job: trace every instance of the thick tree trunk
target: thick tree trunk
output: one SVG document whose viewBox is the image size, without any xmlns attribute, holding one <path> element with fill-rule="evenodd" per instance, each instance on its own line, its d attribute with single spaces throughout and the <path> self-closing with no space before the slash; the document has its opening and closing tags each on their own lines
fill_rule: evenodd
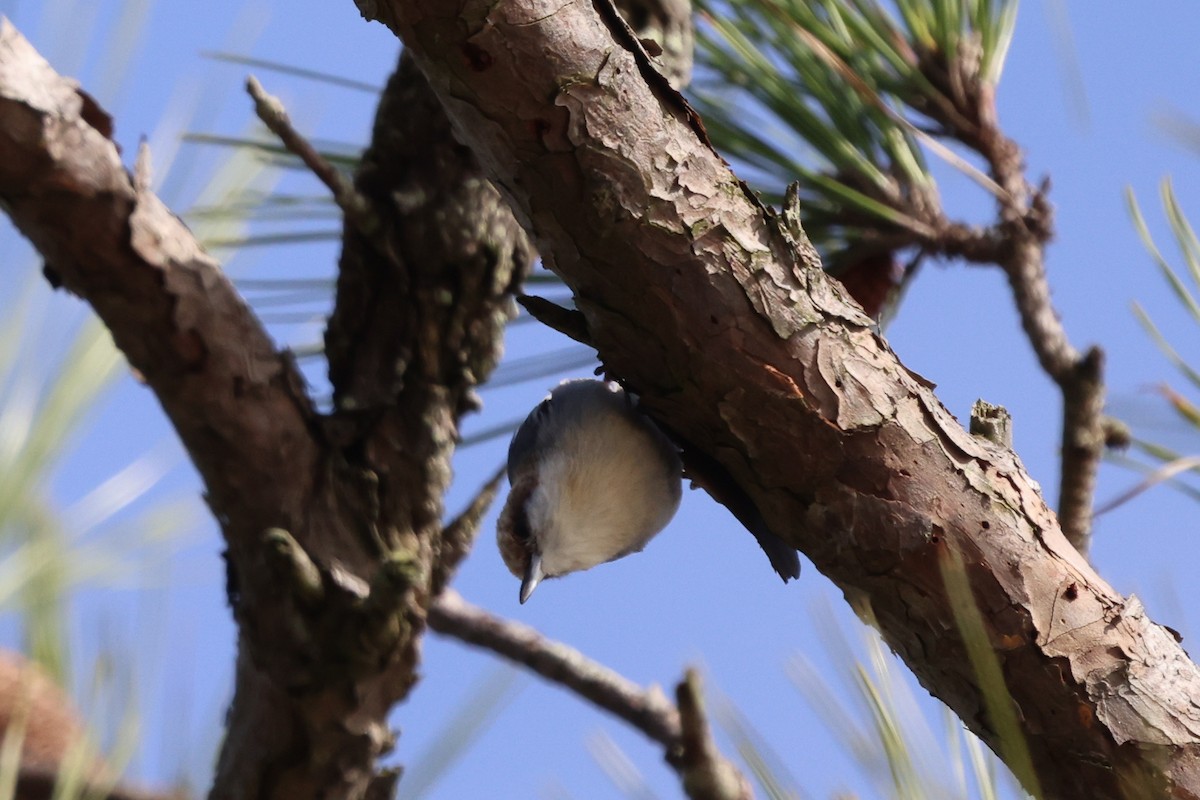
<svg viewBox="0 0 1200 800">
<path fill-rule="evenodd" d="M 1200 797 L 1200 673 L 1169 633 L 1146 618 L 1139 603 L 1112 590 L 1067 543 L 1038 489 L 1012 453 L 969 435 L 934 397 L 931 385 L 904 368 L 865 317 L 822 272 L 807 247 L 799 257 L 776 218 L 742 185 L 708 143 L 698 118 L 655 72 L 644 50 L 603 0 L 594 3 L 492 2 L 449 3 L 444 0 L 360 0 L 360 8 L 388 24 L 415 54 L 456 125 L 537 237 L 540 253 L 573 289 L 587 328 L 574 329 L 597 347 L 607 368 L 642 396 L 644 405 L 687 448 L 720 465 L 753 502 L 772 531 L 804 551 L 853 601 L 868 604 L 884 635 L 929 690 L 949 704 L 970 727 L 1013 763 L 1020 743 L 1002 742 L 965 643 L 969 614 L 955 614 L 945 577 L 963 571 L 1016 714 L 1038 786 L 1050 797 Z"/>
</svg>

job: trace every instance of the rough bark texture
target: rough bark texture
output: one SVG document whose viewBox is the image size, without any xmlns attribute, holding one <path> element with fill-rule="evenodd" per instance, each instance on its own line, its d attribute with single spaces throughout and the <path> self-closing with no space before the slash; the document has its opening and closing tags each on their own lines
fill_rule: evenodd
<svg viewBox="0 0 1200 800">
<path fill-rule="evenodd" d="M 937 401 L 929 384 L 905 369 L 858 309 L 806 258 L 802 264 L 773 219 L 712 151 L 690 109 L 649 67 L 648 58 L 605 3 L 448 3 L 443 0 L 361 1 L 361 10 L 386 22 L 411 47 L 457 127 L 536 234 L 542 255 L 569 283 L 605 365 L 642 396 L 645 407 L 681 439 L 719 463 L 755 504 L 772 530 L 803 551 L 852 598 L 868 601 L 886 638 L 927 687 L 995 748 L 1001 749 L 951 610 L 939 564 L 945 551 L 960 556 L 1013 701 L 1041 788 L 1050 797 L 1200 797 L 1200 674 L 1169 633 L 1146 618 L 1138 601 L 1113 592 L 1066 541 L 1038 489 L 1012 453 L 969 435 Z"/>
<path fill-rule="evenodd" d="M 364 615 L 378 621 L 365 627 L 378 646 L 347 648 L 364 662 L 348 666 L 343 658 L 323 659 L 339 691 L 352 693 L 354 705 L 330 702 L 321 721 L 331 726 L 363 724 L 357 750 L 340 750 L 323 759 L 303 738 L 288 765 L 302 782 L 299 791 L 270 775 L 271 797 L 332 796 L 389 795 L 387 775 L 373 779 L 374 759 L 391 747 L 385 714 L 415 683 L 420 641 L 434 582 L 443 583 L 463 551 L 443 552 L 441 519 L 459 418 L 476 406 L 474 387 L 492 371 L 499 357 L 502 329 L 515 309 L 507 292 L 529 265 L 532 252 L 503 201 L 480 172 L 470 151 L 455 141 L 443 112 L 416 67 L 404 58 L 381 98 L 371 144 L 362 160 L 354 185 L 375 215 L 346 225 L 335 307 L 325 338 L 336 409 L 322 424 L 333 480 L 326 491 L 351 542 L 338 543 L 336 552 L 313 555 L 332 577 L 349 565 L 345 550 L 362 549 L 362 563 L 351 567 Z M 253 748 L 261 722 L 281 718 L 264 687 L 259 665 L 239 659 L 237 694 L 213 797 L 243 797 L 245 786 L 262 776 L 263 756 Z M 362 631 L 339 631 L 355 614 L 326 595 L 317 613 L 336 640 Z M 326 759 L 342 775 L 340 785 L 310 772 Z M 366 674 L 349 684 L 340 676 L 346 666 Z"/>
<path fill-rule="evenodd" d="M 499 196 L 479 173 L 470 151 L 454 142 L 443 114 L 416 70 L 406 69 L 390 82 L 356 188 L 374 202 L 375 225 L 348 231 L 328 351 L 340 408 L 328 418 L 314 412 L 288 354 L 279 352 L 216 264 L 140 179 L 127 173 L 111 138 L 111 121 L 74 83 L 58 75 L 6 21 L 0 21 L 0 204 L 43 255 L 50 279 L 89 301 L 162 404 L 205 482 L 207 499 L 226 539 L 230 600 L 240 631 L 236 692 L 212 797 L 225 798 L 383 797 L 390 794 L 396 776 L 377 773 L 375 760 L 392 745 L 385 715 L 415 682 L 418 645 L 434 575 L 443 581 L 463 552 L 459 542 L 442 558 L 440 518 L 458 417 L 472 406 L 472 388 L 496 363 L 501 329 L 513 310 L 508 287 L 529 262 L 530 250 Z"/>
</svg>

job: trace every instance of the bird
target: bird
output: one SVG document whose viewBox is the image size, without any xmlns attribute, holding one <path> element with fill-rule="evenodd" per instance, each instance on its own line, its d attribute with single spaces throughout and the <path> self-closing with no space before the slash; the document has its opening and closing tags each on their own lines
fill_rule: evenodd
<svg viewBox="0 0 1200 800">
<path fill-rule="evenodd" d="M 632 397 L 616 383 L 591 379 L 564 380 L 532 411 L 516 431 L 508 451 L 507 471 L 511 489 L 497 524 L 497 541 L 505 565 L 521 582 L 519 600 L 524 605 L 542 580 L 584 570 L 639 551 L 672 520 L 682 496 L 682 466 L 677 448 L 636 405 Z"/>
</svg>

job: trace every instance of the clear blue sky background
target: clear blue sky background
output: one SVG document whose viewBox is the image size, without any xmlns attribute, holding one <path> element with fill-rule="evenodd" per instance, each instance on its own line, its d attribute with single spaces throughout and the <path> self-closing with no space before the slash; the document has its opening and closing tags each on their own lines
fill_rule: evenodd
<svg viewBox="0 0 1200 800">
<path fill-rule="evenodd" d="M 1025 3 L 999 96 L 1000 121 L 1028 153 L 1032 176 L 1051 175 L 1059 236 L 1048 255 L 1056 302 L 1076 346 L 1099 343 L 1108 351 L 1110 406 L 1148 436 L 1195 454 L 1200 438 L 1166 420 L 1163 405 L 1146 389 L 1165 380 L 1184 387 L 1129 313 L 1134 298 L 1149 308 L 1185 354 L 1200 362 L 1194 326 L 1183 317 L 1140 245 L 1125 213 L 1122 191 L 1132 185 L 1164 250 L 1172 248 L 1157 196 L 1158 181 L 1172 175 L 1184 208 L 1200 221 L 1200 157 L 1166 135 L 1155 120 L 1175 112 L 1200 121 L 1200 3 L 1166 0 L 1136 11 L 1126 4 Z M 642 555 L 543 587 L 524 608 L 492 544 L 493 517 L 455 585 L 469 599 L 499 614 L 523 620 L 644 684 L 672 685 L 686 664 L 701 665 L 713 688 L 750 718 L 812 798 L 844 789 L 875 797 L 872 784 L 789 681 L 784 667 L 801 654 L 835 687 L 850 677 L 846 663 L 830 656 L 819 632 L 831 628 L 856 641 L 862 632 L 835 589 L 808 564 L 800 582 L 782 586 L 749 535 L 702 493 L 690 492 L 674 522 Z M 86 698 L 91 664 L 103 653 L 129 663 L 143 720 L 144 743 L 130 770 L 137 779 L 160 783 L 184 774 L 205 786 L 230 690 L 234 635 L 225 604 L 219 535 L 198 501 L 200 487 L 149 392 L 127 379 L 112 392 L 56 478 L 53 495 L 67 503 L 142 453 L 171 451 L 175 466 L 156 496 L 188 498 L 196 520 L 182 555 L 145 564 L 130 578 L 81 591 L 73 607 L 79 695 Z M 129 159 L 144 134 L 164 161 L 181 131 L 239 134 L 251 128 L 252 113 L 240 87 L 246 69 L 201 58 L 201 51 L 228 50 L 381 84 L 394 63 L 398 44 L 383 27 L 362 22 L 351 2 L 126 3 L 149 8 L 143 33 L 132 44 L 117 1 L 6 2 L 0 8 L 61 72 L 75 75 L 116 117 L 117 137 Z M 1036 367 L 998 270 L 952 264 L 925 269 L 887 335 L 902 361 L 937 384 L 939 398 L 962 420 L 977 397 L 1006 405 L 1015 415 L 1017 453 L 1054 500 L 1060 395 Z M 676 797 L 679 788 L 655 746 L 565 692 L 519 675 L 500 714 L 429 796 L 441 798 L 619 797 L 587 749 L 601 731 L 624 748 L 657 796 Z M 1161 487 L 1099 520 L 1093 555 L 1099 571 L 1119 592 L 1139 594 L 1153 618 L 1192 637 L 1199 594 L 1196 502 Z M 499 663 L 485 654 L 430 636 L 420 685 L 393 719 L 400 729 L 399 761 L 418 761 L 440 727 Z M 283 96 L 301 129 L 323 140 L 365 142 L 373 108 L 371 95 L 259 72 L 268 89 Z M 235 277 L 332 276 L 337 247 L 328 243 L 220 254 Z M 190 168 L 164 177 L 163 198 L 179 212 L 190 207 L 203 180 L 230 157 L 226 149 L 189 145 Z M 486 410 L 466 423 L 466 435 L 524 415 L 556 378 L 485 392 Z M 460 453 L 449 510 L 458 509 L 502 459 L 507 441 L 496 440 Z M 0 226 L 4 295 L 37 264 L 5 221 Z M 530 324 L 511 330 L 510 360 L 568 348 L 568 341 Z M 83 316 L 80 302 L 40 287 L 52 323 L 43 342 L 49 360 L 59 333 Z M 984 220 L 988 200 L 956 175 L 941 169 L 946 207 Z M 280 340 L 294 346 L 318 341 L 323 300 L 301 305 L 315 314 L 311 323 L 272 326 Z M 1108 499 L 1138 480 L 1131 472 L 1106 465 L 1098 497 Z M 133 54 L 123 81 L 113 74 L 110 46 Z M 317 192 L 306 176 L 288 176 L 286 186 Z M 0 645 L 16 643 L 10 623 L 0 627 Z M 942 723 L 932 704 L 924 704 L 935 729 Z"/>
</svg>

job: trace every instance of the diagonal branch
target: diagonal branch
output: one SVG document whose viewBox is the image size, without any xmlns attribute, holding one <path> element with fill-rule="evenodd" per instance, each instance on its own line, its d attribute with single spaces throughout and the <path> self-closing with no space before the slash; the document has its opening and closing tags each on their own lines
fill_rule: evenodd
<svg viewBox="0 0 1200 800">
<path fill-rule="evenodd" d="M 541 676 L 570 690 L 582 698 L 622 719 L 651 739 L 668 748 L 677 747 L 681 735 L 678 712 L 659 689 L 646 690 L 618 673 L 589 659 L 573 647 L 549 639 L 533 628 L 518 622 L 501 619 L 467 602 L 454 589 L 447 589 L 431 604 L 428 620 L 431 629 L 496 653 L 524 666 Z"/>
<path fill-rule="evenodd" d="M 219 518 L 246 517 L 252 505 L 275 507 L 295 503 L 318 455 L 310 430 L 315 414 L 303 390 L 303 381 L 288 356 L 279 352 L 215 261 L 205 253 L 181 221 L 125 170 L 111 135 L 111 119 L 71 81 L 56 74 L 8 22 L 0 19 L 0 201 L 16 225 L 43 255 L 49 279 L 87 300 L 104 321 L 122 352 L 156 394 L 209 487 L 208 501 Z"/>
<path fill-rule="evenodd" d="M 429 608 L 428 624 L 433 630 L 496 653 L 527 668 L 630 724 L 666 749 L 666 760 L 680 774 L 686 795 L 693 800 L 748 800 L 752 795 L 746 777 L 716 749 L 703 708 L 698 674 L 691 669 L 677 688 L 678 709 L 655 687 L 647 690 L 562 643 L 548 639 L 533 628 L 514 621 L 498 618 L 464 600 L 456 591 L 447 588 Z"/>
<path fill-rule="evenodd" d="M 535 231 L 542 256 L 568 283 L 606 368 L 641 396 L 644 408 L 724 467 L 775 534 L 803 550 L 845 593 L 868 601 L 890 646 L 984 741 L 999 746 L 937 565 L 943 549 L 961 556 L 991 646 L 1002 650 L 1001 667 L 1041 785 L 1050 796 L 1074 796 L 1083 785 L 1094 798 L 1128 797 L 1131 781 L 1154 795 L 1200 796 L 1200 718 L 1189 698 L 1200 696 L 1200 674 L 1168 632 L 1148 620 L 1139 604 L 1114 592 L 1067 541 L 1036 486 L 1013 455 L 968 434 L 936 400 L 928 383 L 904 368 L 862 315 L 824 275 L 799 261 L 769 214 L 709 146 L 697 116 L 651 67 L 643 50 L 596 4 L 548 4 L 527 0 L 477 6 L 439 0 L 363 1 L 359 7 L 386 21 L 414 53 L 462 135 Z"/>
<path fill-rule="evenodd" d="M 330 191 L 334 200 L 345 215 L 361 229 L 371 229 L 378 226 L 378 221 L 370 218 L 368 205 L 365 199 L 355 191 L 354 186 L 340 170 L 323 157 L 309 141 L 295 129 L 283 104 L 278 98 L 268 93 L 254 76 L 249 76 L 246 81 L 246 89 L 254 101 L 256 115 L 292 154 L 298 157 L 301 161 Z"/>
<path fill-rule="evenodd" d="M 440 537 L 440 549 L 436 555 L 431 582 L 431 590 L 435 597 L 444 591 L 448 581 L 473 546 L 480 526 L 484 517 L 495 499 L 505 475 L 505 469 L 500 467 L 473 498 L 466 508 L 446 524 Z"/>
</svg>

